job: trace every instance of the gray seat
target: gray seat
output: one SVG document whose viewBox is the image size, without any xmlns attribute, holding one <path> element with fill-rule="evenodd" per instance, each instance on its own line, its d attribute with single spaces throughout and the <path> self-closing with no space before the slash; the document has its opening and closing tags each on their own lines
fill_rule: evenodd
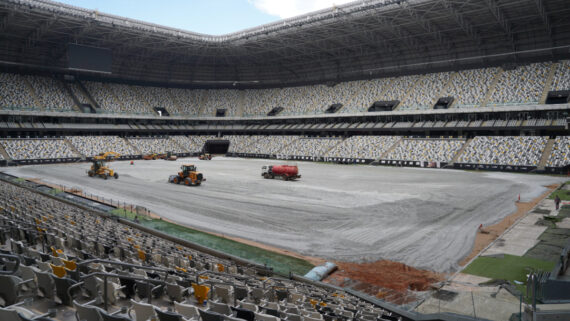
<svg viewBox="0 0 570 321">
<path fill-rule="evenodd" d="M 209 310 L 207 311 L 211 311 L 219 313 L 225 315 L 232 315 L 232 311 L 230 307 L 227 304 L 223 303 L 218 303 L 211 301 L 209 301 Z"/>
<path fill-rule="evenodd" d="M 68 293 L 68 289 L 73 285 L 77 283 L 77 282 L 71 279 L 67 278 L 63 278 L 55 277 L 54 275 L 53 279 L 55 284 L 57 297 L 60 299 L 63 305 L 71 306 L 72 302 L 72 297 L 70 297 Z M 73 292 L 71 295 L 73 296 Z"/>
<path fill-rule="evenodd" d="M 156 317 L 155 311 L 153 306 L 149 304 L 135 301 L 131 299 L 130 302 L 131 302 L 131 306 L 129 309 L 128 314 L 132 317 L 130 312 L 134 310 L 136 318 L 135 320 L 138 321 L 147 321 L 149 318 Z"/>
<path fill-rule="evenodd" d="M 166 293 L 170 300 L 174 302 L 182 302 L 184 301 L 184 297 L 188 290 L 187 288 L 183 288 L 183 287 L 177 284 L 171 283 L 167 283 L 166 286 Z"/>
<path fill-rule="evenodd" d="M 5 306 L 8 306 L 16 303 L 20 299 L 23 294 L 21 290 L 22 286 L 26 283 L 20 278 L 16 276 L 10 275 L 0 275 L 0 298 L 2 298 Z M 28 280 L 28 282 L 32 282 L 34 280 Z"/>
<path fill-rule="evenodd" d="M 100 316 L 103 321 L 131 321 L 133 320 L 129 318 L 124 316 L 110 314 L 102 310 L 97 310 Z"/>
<path fill-rule="evenodd" d="M 185 321 L 182 315 L 172 312 L 167 311 L 163 311 L 155 307 L 155 312 L 158 317 L 159 321 Z"/>
<path fill-rule="evenodd" d="M 191 319 L 198 320 L 200 319 L 200 314 L 197 307 L 193 305 L 186 304 L 180 303 L 175 301 L 174 304 L 176 312 L 182 315 L 187 319 Z"/>
<path fill-rule="evenodd" d="M 38 271 L 36 271 L 36 276 L 38 285 L 38 289 L 43 297 L 50 299 L 54 299 L 55 293 L 55 283 L 50 273 Z"/>
<path fill-rule="evenodd" d="M 5 321 L 22 321 L 22 319 L 18 313 L 17 311 L 9 309 L 4 308 L 0 308 L 0 320 Z"/>
<path fill-rule="evenodd" d="M 207 311 L 200 309 L 199 308 L 200 318 L 201 316 L 201 321 L 224 321 L 224 315 L 211 311 Z"/>
<path fill-rule="evenodd" d="M 74 300 L 73 302 L 73 306 L 75 309 L 75 314 L 77 321 L 103 321 L 103 320 L 99 312 L 99 311 L 104 312 L 106 312 L 98 307 L 92 306 L 79 304 L 78 302 Z"/>
</svg>

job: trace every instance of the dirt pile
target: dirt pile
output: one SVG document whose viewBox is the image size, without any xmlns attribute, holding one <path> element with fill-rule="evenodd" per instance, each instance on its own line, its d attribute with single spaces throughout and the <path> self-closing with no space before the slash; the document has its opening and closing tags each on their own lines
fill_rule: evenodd
<svg viewBox="0 0 570 321">
<path fill-rule="evenodd" d="M 424 270 L 420 270 L 401 263 L 385 260 L 380 260 L 375 262 L 366 263 L 334 262 L 338 265 L 339 269 L 323 281 L 329 283 L 343 287 L 349 287 L 376 297 L 384 299 L 397 304 L 403 304 L 416 300 L 411 291 L 425 291 L 429 289 L 432 284 L 445 280 L 445 274 L 442 274 Z"/>
</svg>

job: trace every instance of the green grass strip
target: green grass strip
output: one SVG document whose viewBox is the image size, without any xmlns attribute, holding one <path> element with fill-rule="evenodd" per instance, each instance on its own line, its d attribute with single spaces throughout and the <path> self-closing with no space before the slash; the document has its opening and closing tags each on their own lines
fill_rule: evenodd
<svg viewBox="0 0 570 321">
<path fill-rule="evenodd" d="M 526 282 L 526 276 L 529 272 L 537 270 L 548 271 L 552 270 L 555 266 L 555 262 L 541 260 L 527 257 L 523 257 L 505 254 L 503 258 L 497 257 L 479 257 L 470 264 L 463 272 L 464 273 L 495 279 L 502 279 L 512 281 L 516 281 Z"/>
<path fill-rule="evenodd" d="M 139 215 L 138 217 L 141 225 L 151 228 L 169 235 L 195 243 L 226 253 L 255 262 L 259 264 L 266 264 L 274 269 L 276 273 L 286 275 L 290 272 L 303 275 L 315 266 L 304 260 L 281 254 L 238 242 L 222 237 L 193 229 L 173 223 L 158 219 L 150 219 Z M 121 217 L 133 220 L 137 213 L 120 209 L 115 209 L 110 212 Z"/>
<path fill-rule="evenodd" d="M 557 190 L 550 194 L 549 199 L 553 199 L 558 195 L 562 201 L 570 201 L 570 190 L 566 190 L 562 188 L 561 188 Z M 562 186 L 570 184 L 570 181 L 569 181 L 563 184 L 565 185 Z"/>
</svg>

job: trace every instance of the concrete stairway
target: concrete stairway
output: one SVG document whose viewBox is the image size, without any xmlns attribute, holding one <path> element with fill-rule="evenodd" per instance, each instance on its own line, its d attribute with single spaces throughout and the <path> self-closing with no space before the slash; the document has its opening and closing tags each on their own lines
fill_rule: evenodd
<svg viewBox="0 0 570 321">
<path fill-rule="evenodd" d="M 126 138 L 122 138 L 128 146 L 132 147 L 133 149 L 137 154 L 138 155 L 142 155 L 142 152 L 127 139 Z"/>
<path fill-rule="evenodd" d="M 481 105 L 481 107 L 486 107 L 490 98 L 495 90 L 495 88 L 501 77 L 503 73 L 504 72 L 502 68 L 499 68 L 499 69 L 489 88 Z"/>
<path fill-rule="evenodd" d="M 97 102 L 93 97 L 91 94 L 84 85 L 80 81 L 76 79 L 75 82 L 81 93 L 88 101 L 93 107 L 97 109 L 101 109 L 101 108 Z"/>
<path fill-rule="evenodd" d="M 11 158 L 7 152 L 6 151 L 3 145 L 1 143 L 0 146 L 0 154 L 4 157 L 2 158 L 8 161 L 12 160 L 11 159 Z"/>
<path fill-rule="evenodd" d="M 556 70 L 558 69 L 559 63 L 552 63 L 551 68 L 545 84 L 543 92 L 539 101 L 540 104 L 545 104 L 547 97 L 548 93 L 550 90 Z"/>
<path fill-rule="evenodd" d="M 399 140 L 395 142 L 392 146 L 379 157 L 378 160 L 383 159 L 385 159 L 398 145 L 402 142 L 404 138 L 400 138 Z"/>
<path fill-rule="evenodd" d="M 30 95 L 33 99 L 36 106 L 38 108 L 41 110 L 44 110 L 44 108 L 40 103 L 39 99 L 31 83 L 24 77 L 24 83 L 25 83 L 27 88 Z"/>
<path fill-rule="evenodd" d="M 406 94 L 401 100 L 399 105 L 393 110 L 399 110 L 404 104 L 408 98 L 418 85 L 423 81 L 426 76 L 427 75 L 420 75 L 418 80 L 407 90 Z"/>
<path fill-rule="evenodd" d="M 343 143 L 345 139 L 339 139 L 337 143 L 333 146 L 324 152 L 323 157 L 328 157 L 328 154 L 338 146 Z"/>
<path fill-rule="evenodd" d="M 200 96 L 199 101 L 199 107 L 197 113 L 198 116 L 202 115 L 203 113 L 204 108 L 206 108 L 205 103 L 204 103 L 206 99 L 207 94 L 206 91 L 203 91 Z M 214 116 L 212 115 L 206 115 L 209 116 Z"/>
<path fill-rule="evenodd" d="M 238 117 L 242 117 L 243 115 L 244 110 L 245 106 L 245 91 L 241 90 L 243 91 L 239 91 L 239 96 L 237 100 L 237 108 L 236 113 L 234 116 Z"/>
<path fill-rule="evenodd" d="M 446 84 L 438 94 L 435 99 L 436 100 L 432 101 L 432 106 L 428 109 L 433 109 L 438 100 L 438 99 L 443 97 L 445 92 L 446 92 L 451 85 L 453 81 L 453 79 L 457 76 L 458 72 L 451 72 L 450 75 L 448 82 Z M 455 103 L 455 99 L 450 106 L 447 107 L 449 108 L 453 108 L 453 104 Z"/>
<path fill-rule="evenodd" d="M 73 108 L 75 111 L 82 112 L 81 108 L 81 104 L 79 100 L 76 96 L 72 90 L 69 86 L 68 83 L 62 80 L 59 80 L 61 86 L 63 86 L 64 90 L 70 95 L 74 103 L 74 108 Z"/>
<path fill-rule="evenodd" d="M 383 153 L 376 159 L 370 164 L 373 165 L 378 165 L 381 159 L 386 159 L 387 155 L 389 155 L 403 140 L 403 138 L 401 138 L 395 142 L 392 146 Z"/>
<path fill-rule="evenodd" d="M 70 141 L 66 138 L 65 137 L 64 141 L 67 146 L 76 154 L 81 157 L 81 160 L 85 160 L 86 159 L 86 155 L 84 155 L 78 151 L 71 141 Z"/>
<path fill-rule="evenodd" d="M 537 167 L 537 170 L 544 170 L 546 166 L 548 160 L 550 156 L 554 145 L 555 139 L 549 139 L 544 150 L 540 161 Z"/>
<path fill-rule="evenodd" d="M 474 138 L 469 138 L 464 144 L 461 148 L 456 154 L 452 160 L 448 165 L 452 165 L 457 162 L 457 161 L 461 155 L 462 155 L 464 151 L 471 142 L 473 139 Z"/>
</svg>

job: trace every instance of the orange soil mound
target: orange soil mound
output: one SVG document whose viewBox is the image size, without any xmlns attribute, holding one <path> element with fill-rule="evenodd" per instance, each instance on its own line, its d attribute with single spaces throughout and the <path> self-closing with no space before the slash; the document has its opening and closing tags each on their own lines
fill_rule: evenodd
<svg viewBox="0 0 570 321">
<path fill-rule="evenodd" d="M 517 210 L 513 213 L 506 217 L 501 221 L 493 225 L 483 227 L 482 232 L 477 233 L 473 249 L 469 255 L 458 263 L 463 266 L 470 262 L 475 257 L 521 217 L 527 213 L 533 208 L 542 200 L 555 190 L 560 185 L 555 184 L 547 186 L 548 191 L 529 202 L 516 202 Z"/>
<path fill-rule="evenodd" d="M 342 286 L 349 282 L 359 282 L 366 284 L 373 285 L 373 287 L 366 287 L 362 285 L 353 288 L 361 290 L 369 294 L 381 297 L 385 294 L 380 288 L 404 292 L 408 290 L 421 291 L 427 290 L 431 284 L 444 280 L 444 275 L 429 271 L 414 268 L 401 263 L 385 260 L 375 261 L 377 262 L 365 263 L 335 262 L 340 268 L 324 281 Z"/>
</svg>

